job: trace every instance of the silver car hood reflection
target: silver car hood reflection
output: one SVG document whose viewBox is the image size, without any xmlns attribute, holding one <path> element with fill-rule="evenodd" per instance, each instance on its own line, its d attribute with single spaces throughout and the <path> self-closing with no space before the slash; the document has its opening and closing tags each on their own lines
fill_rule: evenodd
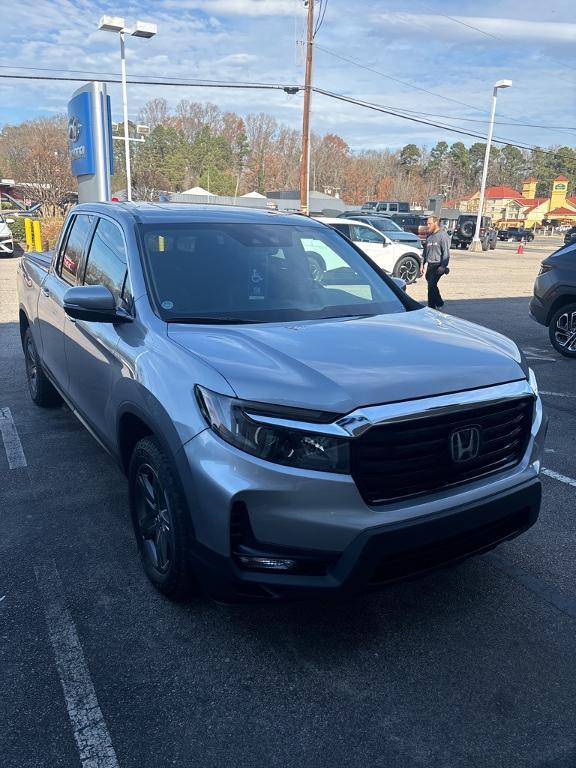
<svg viewBox="0 0 576 768">
<path fill-rule="evenodd" d="M 520 353 L 513 341 L 493 331 L 457 318 L 426 309 L 398 314 L 381 315 L 368 318 L 348 318 L 235 326 L 220 326 L 169 324 L 167 333 L 171 339 L 216 369 L 227 380 L 240 399 L 327 411 L 343 414 L 362 406 L 395 402 L 484 387 L 524 379 Z"/>
</svg>

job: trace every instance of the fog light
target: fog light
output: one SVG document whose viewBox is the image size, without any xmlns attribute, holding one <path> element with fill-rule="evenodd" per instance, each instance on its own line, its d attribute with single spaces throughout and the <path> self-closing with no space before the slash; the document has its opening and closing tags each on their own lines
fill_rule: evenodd
<svg viewBox="0 0 576 768">
<path fill-rule="evenodd" d="M 239 554 L 238 558 L 242 565 L 248 568 L 262 570 L 285 571 L 291 570 L 297 566 L 297 562 L 294 560 L 240 555 Z"/>
</svg>

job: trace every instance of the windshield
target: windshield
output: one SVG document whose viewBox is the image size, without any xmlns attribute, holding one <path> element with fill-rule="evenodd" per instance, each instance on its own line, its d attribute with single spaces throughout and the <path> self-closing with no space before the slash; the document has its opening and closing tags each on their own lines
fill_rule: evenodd
<svg viewBox="0 0 576 768">
<path fill-rule="evenodd" d="M 389 231 L 398 231 L 403 232 L 402 228 L 393 221 L 389 219 L 383 217 L 379 218 L 375 217 L 371 217 L 368 221 L 374 227 L 379 230 L 384 232 Z"/>
<path fill-rule="evenodd" d="M 406 312 L 403 302 L 388 284 L 347 241 L 330 228 L 276 224 L 230 223 L 139 225 L 146 267 L 153 298 L 163 319 L 175 322 L 269 322 Z"/>
</svg>

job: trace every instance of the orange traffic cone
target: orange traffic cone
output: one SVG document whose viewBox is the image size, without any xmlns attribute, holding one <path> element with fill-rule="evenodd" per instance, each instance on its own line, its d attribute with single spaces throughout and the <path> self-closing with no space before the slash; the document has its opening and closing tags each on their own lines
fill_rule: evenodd
<svg viewBox="0 0 576 768">
<path fill-rule="evenodd" d="M 517 250 L 517 254 L 523 254 L 524 252 L 524 245 L 522 241 L 520 241 Z"/>
</svg>

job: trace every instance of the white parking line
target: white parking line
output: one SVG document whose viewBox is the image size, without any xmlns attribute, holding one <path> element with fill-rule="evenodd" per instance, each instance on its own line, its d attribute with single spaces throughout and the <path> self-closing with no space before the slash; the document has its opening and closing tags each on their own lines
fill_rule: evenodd
<svg viewBox="0 0 576 768">
<path fill-rule="evenodd" d="M 11 412 L 9 408 L 2 408 L 0 411 L 0 429 L 10 469 L 22 468 L 27 466 L 27 462 L 24 453 L 13 419 Z"/>
<path fill-rule="evenodd" d="M 38 585 L 45 601 L 44 606 L 45 617 L 68 712 L 83 768 L 118 768 L 118 763 L 108 730 L 98 703 L 95 691 L 74 623 L 66 605 L 62 584 L 54 562 L 49 561 L 42 565 L 34 568 Z"/>
<path fill-rule="evenodd" d="M 532 360 L 539 360 L 551 362 L 557 362 L 556 358 L 551 356 L 550 351 L 543 349 L 532 347 L 525 347 L 523 351 L 527 359 Z"/>
<path fill-rule="evenodd" d="M 566 484 L 576 487 L 576 479 L 571 478 L 561 474 L 545 468 L 541 470 L 542 474 L 543 474 Z"/>
<path fill-rule="evenodd" d="M 576 398 L 576 394 L 566 393 L 562 393 L 545 391 L 541 391 L 540 394 L 545 396 L 549 396 L 565 398 Z"/>
</svg>

